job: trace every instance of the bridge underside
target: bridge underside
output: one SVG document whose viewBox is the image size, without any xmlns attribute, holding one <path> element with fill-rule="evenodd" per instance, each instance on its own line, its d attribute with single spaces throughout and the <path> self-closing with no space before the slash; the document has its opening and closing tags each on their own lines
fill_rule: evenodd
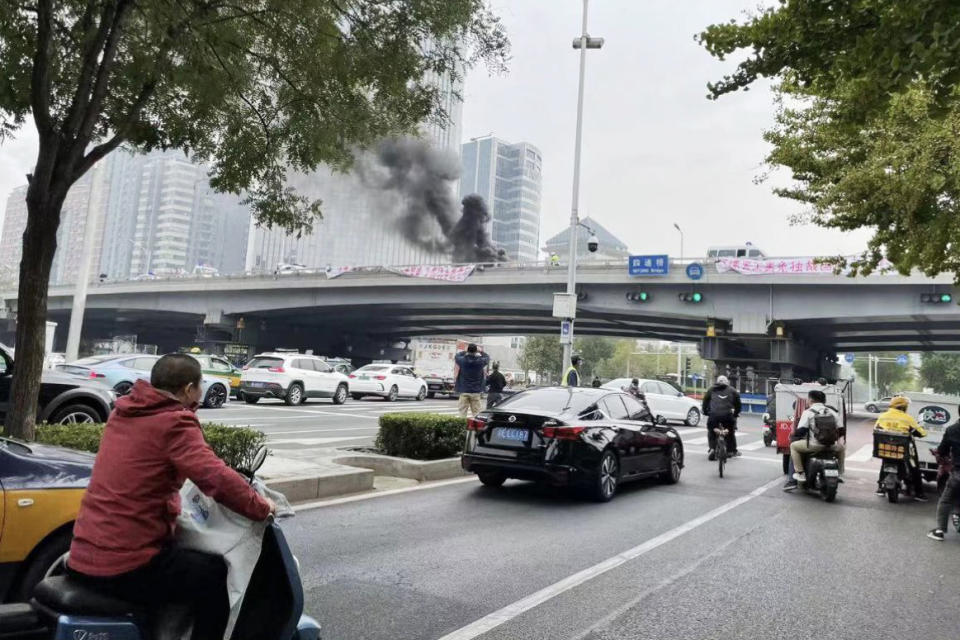
<svg viewBox="0 0 960 640">
<path fill-rule="evenodd" d="M 915 315 L 907 317 L 833 318 L 810 320 L 792 320 L 788 326 L 789 330 L 809 343 L 823 346 L 835 352 L 894 351 L 960 351 L 960 317 L 953 319 Z"/>
</svg>

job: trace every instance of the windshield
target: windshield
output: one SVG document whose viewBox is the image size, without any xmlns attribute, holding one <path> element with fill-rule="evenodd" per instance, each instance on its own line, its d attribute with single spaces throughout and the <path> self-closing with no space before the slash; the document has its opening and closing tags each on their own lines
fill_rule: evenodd
<svg viewBox="0 0 960 640">
<path fill-rule="evenodd" d="M 527 411 L 546 412 L 555 414 L 564 413 L 568 411 L 580 412 L 594 403 L 601 394 L 592 389 L 568 388 L 548 388 L 527 390 L 509 397 L 497 405 L 497 409 L 506 408 L 511 411 Z"/>
<path fill-rule="evenodd" d="M 283 359 L 274 357 L 257 357 L 250 361 L 250 362 L 247 366 L 252 369 L 266 369 L 283 366 Z"/>
<path fill-rule="evenodd" d="M 363 372 L 370 372 L 383 371 L 389 368 L 387 366 L 379 365 L 368 365 L 356 370 Z"/>
</svg>

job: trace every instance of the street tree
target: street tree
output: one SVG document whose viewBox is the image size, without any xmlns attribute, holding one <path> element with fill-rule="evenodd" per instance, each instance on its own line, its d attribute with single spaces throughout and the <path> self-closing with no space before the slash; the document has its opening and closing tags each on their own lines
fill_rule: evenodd
<svg viewBox="0 0 960 640">
<path fill-rule="evenodd" d="M 748 19 L 709 26 L 698 38 L 710 53 L 721 59 L 748 51 L 734 72 L 709 86 L 709 98 L 748 88 L 761 77 L 774 78 L 778 111 L 775 127 L 764 136 L 773 146 L 767 159 L 770 169 L 788 168 L 794 183 L 774 192 L 804 204 L 807 210 L 797 218 L 840 230 L 868 228 L 874 231 L 866 253 L 853 264 L 853 274 L 871 272 L 887 257 L 903 274 L 917 268 L 929 275 L 951 271 L 960 283 L 960 247 L 951 241 L 959 226 L 958 134 L 960 124 L 960 4 L 946 0 L 888 0 L 824 2 L 817 0 L 793 0 L 750 14 Z"/>
<path fill-rule="evenodd" d="M 895 360 L 902 353 L 893 352 L 889 353 L 877 353 L 871 354 L 883 359 L 875 365 L 875 377 L 873 383 L 881 395 L 893 393 L 903 390 L 912 385 L 914 376 L 911 368 L 898 364 Z M 861 358 L 857 357 L 853 366 L 859 380 L 865 381 L 869 379 L 868 364 L 868 357 Z"/>
<path fill-rule="evenodd" d="M 924 352 L 922 356 L 920 376 L 924 386 L 932 388 L 938 393 L 960 395 L 960 354 L 954 353 L 934 353 Z"/>
<path fill-rule="evenodd" d="M 589 383 L 593 376 L 599 374 L 605 361 L 614 355 L 616 340 L 600 336 L 587 336 L 574 339 L 574 352 L 582 356 L 584 362 L 582 373 L 585 383 Z"/>
<path fill-rule="evenodd" d="M 506 60 L 508 45 L 501 25 L 483 0 L 232 0 L 25 0 L 0 3 L 0 137 L 11 137 L 31 119 L 40 137 L 36 162 L 28 178 L 27 207 L 17 306 L 17 359 L 6 426 L 11 435 L 32 439 L 42 361 L 48 285 L 63 201 L 71 185 L 121 144 L 135 150 L 180 149 L 211 168 L 210 184 L 218 191 L 247 196 L 257 223 L 296 233 L 308 231 L 320 214 L 320 203 L 299 195 L 285 184 L 287 171 L 310 171 L 322 163 L 345 171 L 358 150 L 388 135 L 414 132 L 424 119 L 446 119 L 441 90 L 431 78 L 446 75 L 455 80 L 467 66 L 482 59 L 497 70 Z"/>
<path fill-rule="evenodd" d="M 559 374 L 562 366 L 562 349 L 558 335 L 539 335 L 528 337 L 524 343 L 518 361 L 523 370 L 535 372 L 541 378 L 555 373 Z"/>
</svg>

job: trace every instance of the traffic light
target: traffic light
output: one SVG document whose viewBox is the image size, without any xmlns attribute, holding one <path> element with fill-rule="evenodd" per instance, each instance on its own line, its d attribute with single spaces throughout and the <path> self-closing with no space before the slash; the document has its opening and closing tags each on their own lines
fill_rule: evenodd
<svg viewBox="0 0 960 640">
<path fill-rule="evenodd" d="M 949 293 L 923 293 L 921 296 L 921 302 L 928 304 L 947 304 L 952 302 L 952 295 Z"/>
<path fill-rule="evenodd" d="M 687 371 L 691 371 L 692 369 L 692 360 L 689 356 L 685 358 L 685 363 L 684 370 Z"/>
<path fill-rule="evenodd" d="M 694 303 L 694 304 L 703 302 L 703 297 L 702 293 L 698 292 L 692 292 L 688 293 L 679 293 L 679 300 L 683 302 Z"/>
<path fill-rule="evenodd" d="M 635 302 L 642 302 L 640 303 L 648 302 L 653 298 L 648 292 L 644 291 L 637 291 L 635 292 L 628 292 L 626 295 L 627 300 Z"/>
</svg>

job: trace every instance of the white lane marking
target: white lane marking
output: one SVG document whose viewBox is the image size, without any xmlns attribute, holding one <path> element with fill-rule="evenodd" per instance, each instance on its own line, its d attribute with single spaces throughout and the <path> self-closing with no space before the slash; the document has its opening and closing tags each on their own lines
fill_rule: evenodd
<svg viewBox="0 0 960 640">
<path fill-rule="evenodd" d="M 871 443 L 864 445 L 852 454 L 846 457 L 846 461 L 863 462 L 872 459 L 873 444 Z"/>
<path fill-rule="evenodd" d="M 419 485 L 377 492 L 370 492 L 349 496 L 301 504 L 294 507 L 296 512 L 306 511 L 360 501 L 406 493 L 431 489 L 470 482 L 477 482 L 477 476 L 471 476 L 442 481 L 424 483 Z"/>
<path fill-rule="evenodd" d="M 308 438 L 286 439 L 267 439 L 271 445 L 283 444 L 320 445 L 335 442 L 339 442 L 357 440 L 367 440 L 371 438 L 371 434 L 366 436 L 340 436 Z"/>
<path fill-rule="evenodd" d="M 738 445 L 738 449 L 743 450 L 755 450 L 764 448 L 766 445 L 762 439 L 757 441 L 745 444 Z"/>
<path fill-rule="evenodd" d="M 708 441 L 708 437 L 704 436 L 701 437 L 683 441 L 685 445 L 693 445 L 706 444 Z"/>
<path fill-rule="evenodd" d="M 335 432 L 352 432 L 377 431 L 379 427 L 352 427 L 348 428 L 334 428 L 332 429 L 320 428 L 300 430 L 290 430 L 266 431 L 265 434 L 269 437 L 276 435 L 295 434 L 309 433 L 312 434 L 321 434 Z"/>
<path fill-rule="evenodd" d="M 769 489 L 781 483 L 782 479 L 778 478 L 748 493 L 628 550 L 570 576 L 497 611 L 487 615 L 464 627 L 444 636 L 439 640 L 471 640 L 562 594 L 647 553 L 703 525 L 761 495 Z"/>
</svg>

